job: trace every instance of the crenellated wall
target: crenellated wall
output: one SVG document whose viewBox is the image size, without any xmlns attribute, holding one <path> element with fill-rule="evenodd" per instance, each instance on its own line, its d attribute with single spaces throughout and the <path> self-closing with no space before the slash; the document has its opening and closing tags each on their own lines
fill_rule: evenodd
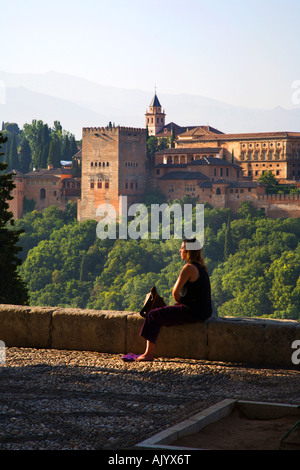
<svg viewBox="0 0 300 470">
<path fill-rule="evenodd" d="M 0 308 L 0 338 L 7 347 L 18 347 L 44 349 L 87 350 L 121 355 L 131 351 L 137 354 L 144 352 L 145 340 L 138 335 L 144 320 L 139 314 L 134 312 L 101 311 L 66 308 L 17 306 L 2 304 Z M 296 340 L 300 341 L 300 323 L 290 320 L 283 320 L 225 317 L 214 317 L 205 322 L 189 325 L 162 328 L 156 346 L 156 357 L 182 358 L 250 364 L 267 367 L 297 367 L 291 359 L 294 352 L 293 345 Z M 298 348 L 300 357 L 300 342 Z"/>
<path fill-rule="evenodd" d="M 255 205 L 259 208 L 264 208 L 267 217 L 276 218 L 296 217 L 300 217 L 300 194 L 267 194 L 263 195 L 258 195 Z"/>
<path fill-rule="evenodd" d="M 99 127 L 83 128 L 82 135 L 81 199 L 77 203 L 77 217 L 79 221 L 89 219 L 102 220 L 104 205 L 110 205 L 119 214 L 119 195 L 127 196 L 129 205 L 139 201 L 144 192 L 146 185 L 146 129 L 142 129 L 130 127 L 109 127 Z M 96 211 L 100 207 L 100 212 Z"/>
</svg>

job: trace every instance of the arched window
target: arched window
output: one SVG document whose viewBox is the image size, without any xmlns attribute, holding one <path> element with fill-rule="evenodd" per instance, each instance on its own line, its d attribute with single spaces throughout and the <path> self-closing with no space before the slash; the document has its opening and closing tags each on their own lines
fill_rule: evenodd
<svg viewBox="0 0 300 470">
<path fill-rule="evenodd" d="M 40 193 L 40 199 L 45 199 L 46 196 L 46 192 L 44 188 L 41 188 Z"/>
<path fill-rule="evenodd" d="M 216 195 L 221 195 L 221 191 L 220 188 L 217 188 L 216 191 Z"/>
</svg>

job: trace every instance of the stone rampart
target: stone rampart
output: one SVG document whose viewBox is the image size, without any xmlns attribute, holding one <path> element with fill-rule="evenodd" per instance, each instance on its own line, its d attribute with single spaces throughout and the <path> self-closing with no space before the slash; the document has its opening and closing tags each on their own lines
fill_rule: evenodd
<svg viewBox="0 0 300 470">
<path fill-rule="evenodd" d="M 254 203 L 258 208 L 263 208 L 265 211 L 267 217 L 274 218 L 300 217 L 300 194 L 267 194 L 263 195 L 259 195 Z"/>
<path fill-rule="evenodd" d="M 0 308 L 0 338 L 7 347 L 18 347 L 44 349 L 85 350 L 116 354 L 131 352 L 138 354 L 144 351 L 145 340 L 138 335 L 144 319 L 137 313 L 129 312 L 84 310 L 68 308 L 18 306 L 2 304 Z M 292 356 L 295 351 L 292 345 L 296 340 L 300 341 L 300 323 L 290 320 L 283 320 L 225 317 L 214 317 L 205 322 L 197 324 L 162 328 L 156 346 L 156 357 L 181 358 L 250 364 L 267 367 L 296 367 L 292 360 Z"/>
</svg>

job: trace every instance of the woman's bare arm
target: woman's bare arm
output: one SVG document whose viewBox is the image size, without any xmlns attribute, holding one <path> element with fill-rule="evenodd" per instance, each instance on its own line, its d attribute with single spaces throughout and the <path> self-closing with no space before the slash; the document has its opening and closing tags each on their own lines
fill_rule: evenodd
<svg viewBox="0 0 300 470">
<path fill-rule="evenodd" d="M 191 277 L 194 273 L 194 270 L 192 266 L 187 264 L 183 267 L 175 284 L 172 293 L 172 295 L 174 299 L 177 303 L 180 303 L 180 290 Z"/>
</svg>

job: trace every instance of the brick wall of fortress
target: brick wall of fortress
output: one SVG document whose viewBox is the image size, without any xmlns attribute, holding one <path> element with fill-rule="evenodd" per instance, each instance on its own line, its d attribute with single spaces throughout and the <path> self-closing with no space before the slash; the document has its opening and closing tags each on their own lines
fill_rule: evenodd
<svg viewBox="0 0 300 470">
<path fill-rule="evenodd" d="M 256 207 L 265 209 L 266 215 L 269 217 L 284 217 L 282 218 L 291 217 L 300 217 L 300 194 L 271 194 L 267 195 L 259 195 L 255 203 Z"/>
<path fill-rule="evenodd" d="M 111 128 L 107 127 L 83 128 L 82 161 L 82 194 L 81 199 L 78 203 L 78 220 L 82 220 L 95 217 L 97 207 L 102 204 L 108 203 L 114 206 L 119 213 L 119 194 L 126 195 L 128 199 L 128 205 L 139 201 L 147 185 L 153 188 L 165 185 L 165 181 L 160 181 L 148 173 L 146 160 L 146 129 L 122 127 Z M 300 195 L 267 195 L 243 192 L 229 194 L 228 190 L 222 189 L 222 194 L 217 195 L 215 189 L 211 190 L 201 190 L 199 197 L 199 202 L 208 202 L 215 207 L 227 207 L 237 210 L 241 202 L 248 199 L 259 208 L 263 208 L 268 217 L 300 217 Z M 184 189 L 186 182 L 178 180 L 174 183 L 174 192 L 168 196 L 181 197 L 185 194 Z M 92 182 L 94 187 L 90 187 Z"/>
<path fill-rule="evenodd" d="M 237 162 L 243 169 L 245 175 L 257 179 L 264 171 L 269 170 L 273 172 L 277 179 L 291 179 L 295 177 L 299 179 L 300 175 L 300 160 L 299 155 L 300 147 L 299 136 L 288 135 L 284 133 L 265 133 L 238 135 L 239 134 L 229 135 L 219 135 L 215 138 L 200 139 L 187 139 L 179 138 L 175 145 L 178 147 L 218 147 L 223 149 L 229 158 L 233 153 Z M 266 158 L 262 155 L 266 152 Z M 256 156 L 257 152 L 259 156 Z"/>
<path fill-rule="evenodd" d="M 208 203 L 214 207 L 219 208 L 230 208 L 236 212 L 239 208 L 241 203 L 249 201 L 253 203 L 258 209 L 264 209 L 266 216 L 272 218 L 286 218 L 291 217 L 293 218 L 300 217 L 300 194 L 260 194 L 256 192 L 248 193 L 247 191 L 229 194 L 224 192 L 224 188 L 219 196 L 216 193 L 216 188 L 210 189 L 208 188 L 199 193 L 199 203 Z M 177 180 L 174 185 L 174 192 L 170 193 L 173 199 L 180 198 L 185 193 L 184 190 L 187 181 Z M 168 196 L 168 194 L 164 191 L 165 181 L 160 182 L 155 177 L 150 178 L 151 186 L 153 189 L 158 188 Z M 197 187 L 197 180 L 193 182 L 189 181 L 188 183 Z"/>
<path fill-rule="evenodd" d="M 141 129 L 125 127 L 103 127 L 99 128 L 83 128 L 82 141 L 82 191 L 81 200 L 78 204 L 78 220 L 82 220 L 95 217 L 97 207 L 103 204 L 109 204 L 113 206 L 118 213 L 119 206 L 119 194 L 127 195 L 129 205 L 137 201 L 144 192 L 146 181 L 146 129 Z"/>
</svg>

